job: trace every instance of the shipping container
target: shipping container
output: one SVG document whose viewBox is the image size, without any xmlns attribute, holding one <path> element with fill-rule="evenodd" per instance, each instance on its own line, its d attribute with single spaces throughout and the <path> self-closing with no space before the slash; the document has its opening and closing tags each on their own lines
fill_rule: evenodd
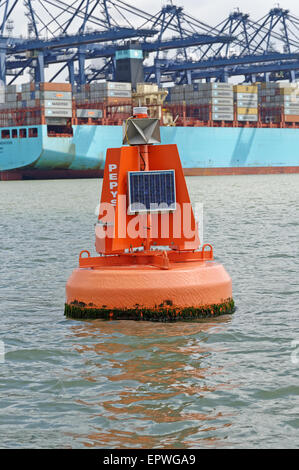
<svg viewBox="0 0 299 470">
<path fill-rule="evenodd" d="M 284 118 L 286 122 L 293 122 L 298 123 L 299 121 L 299 115 L 284 115 Z"/>
<path fill-rule="evenodd" d="M 131 91 L 129 91 L 123 90 L 125 91 L 117 90 L 107 90 L 102 92 L 96 91 L 98 92 L 93 92 L 91 91 L 89 97 L 90 95 L 90 100 L 102 100 L 107 97 L 131 98 L 133 96 L 132 95 Z"/>
<path fill-rule="evenodd" d="M 235 85 L 233 88 L 235 93 L 241 93 L 257 94 L 258 92 L 258 87 L 255 85 Z"/>
<path fill-rule="evenodd" d="M 198 83 L 198 90 L 224 90 L 233 91 L 233 85 L 229 83 L 221 83 L 215 82 L 211 82 L 209 83 Z M 191 87 L 194 85 L 187 85 Z"/>
<path fill-rule="evenodd" d="M 17 90 L 16 85 L 7 85 L 5 86 L 6 92 L 6 93 L 11 94 L 16 94 Z"/>
<path fill-rule="evenodd" d="M 295 95 L 299 94 L 299 92 L 298 88 L 289 87 L 287 88 L 281 88 L 277 90 L 277 94 L 284 95 Z"/>
<path fill-rule="evenodd" d="M 257 108 L 258 104 L 257 101 L 249 100 L 237 100 L 235 103 L 238 108 L 240 107 L 253 108 Z"/>
<path fill-rule="evenodd" d="M 288 103 L 299 103 L 299 95 L 282 95 L 284 96 L 279 95 L 277 96 L 275 96 L 275 101 L 283 103 L 285 102 Z"/>
<path fill-rule="evenodd" d="M 234 120 L 234 116 L 233 113 L 227 113 L 229 114 L 223 113 L 212 113 L 212 120 L 219 121 L 232 121 Z"/>
<path fill-rule="evenodd" d="M 131 83 L 121 82 L 95 82 L 90 84 L 90 90 L 109 90 L 114 91 L 118 90 L 123 91 L 131 91 L 132 87 Z"/>
<path fill-rule="evenodd" d="M 299 104 L 297 103 L 289 102 L 284 103 L 282 106 L 284 106 L 286 108 L 299 109 Z"/>
<path fill-rule="evenodd" d="M 284 114 L 287 115 L 298 115 L 299 117 L 299 108 L 296 109 L 292 108 L 285 108 L 284 110 Z"/>
<path fill-rule="evenodd" d="M 41 91 L 39 95 L 36 96 L 43 100 L 67 100 L 71 100 L 72 98 L 72 93 L 67 91 Z"/>
<path fill-rule="evenodd" d="M 241 99 L 246 100 L 253 100 L 258 101 L 258 94 L 256 93 L 235 93 L 234 95 L 234 99 L 237 100 Z"/>
<path fill-rule="evenodd" d="M 249 114 L 237 114 L 237 120 L 240 121 L 245 121 L 254 122 L 258 120 L 258 116 L 257 115 Z"/>
<path fill-rule="evenodd" d="M 233 113 L 234 109 L 233 110 L 233 106 L 223 106 L 213 105 L 211 106 L 212 112 L 223 113 Z"/>
<path fill-rule="evenodd" d="M 8 102 L 15 102 L 17 101 L 17 97 L 16 93 L 6 93 L 5 96 L 5 101 Z"/>
<path fill-rule="evenodd" d="M 127 98 L 131 98 L 132 96 L 132 92 L 130 91 L 112 90 L 108 90 L 105 94 L 104 96 L 107 97 L 114 97 Z"/>
<path fill-rule="evenodd" d="M 72 110 L 70 109 L 51 108 L 45 108 L 45 110 L 44 112 L 46 117 L 72 117 Z"/>
<path fill-rule="evenodd" d="M 72 89 L 72 85 L 68 83 L 61 83 L 45 82 L 41 82 L 40 85 L 39 89 L 42 91 L 47 92 L 67 92 L 71 93 Z"/>
<path fill-rule="evenodd" d="M 60 108 L 71 109 L 72 107 L 72 101 L 70 100 L 62 100 L 58 99 L 60 100 L 41 100 L 40 105 L 46 108 Z"/>
<path fill-rule="evenodd" d="M 243 115 L 241 114 L 248 115 L 253 115 L 258 113 L 258 109 L 256 107 L 254 108 L 248 108 L 238 107 L 237 110 L 238 115 Z"/>
<path fill-rule="evenodd" d="M 229 98 L 201 98 L 196 100 L 195 99 L 197 105 L 212 105 L 210 106 L 216 105 L 233 106 L 233 100 Z"/>
<path fill-rule="evenodd" d="M 221 105 L 225 105 L 232 106 L 233 104 L 233 100 L 230 98 L 212 98 L 208 99 L 201 99 L 200 102 L 202 104 Z"/>
<path fill-rule="evenodd" d="M 227 90 L 211 90 L 210 94 L 208 95 L 211 97 L 229 97 L 233 98 L 233 91 Z"/>
<path fill-rule="evenodd" d="M 78 118 L 102 118 L 103 114 L 102 110 L 98 109 L 77 109 L 77 110 L 76 114 Z"/>
<path fill-rule="evenodd" d="M 68 119 L 66 118 L 60 118 L 46 117 L 46 124 L 51 125 L 60 125 L 58 126 L 64 125 L 62 126 L 67 125 Z"/>
</svg>

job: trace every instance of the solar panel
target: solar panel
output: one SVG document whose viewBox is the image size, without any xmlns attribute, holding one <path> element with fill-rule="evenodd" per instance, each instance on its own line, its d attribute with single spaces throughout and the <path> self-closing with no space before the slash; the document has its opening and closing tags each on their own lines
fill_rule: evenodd
<svg viewBox="0 0 299 470">
<path fill-rule="evenodd" d="M 175 170 L 164 170 L 162 171 L 142 171 L 128 172 L 129 204 L 129 213 L 142 212 L 174 211 L 176 208 L 175 175 Z"/>
</svg>

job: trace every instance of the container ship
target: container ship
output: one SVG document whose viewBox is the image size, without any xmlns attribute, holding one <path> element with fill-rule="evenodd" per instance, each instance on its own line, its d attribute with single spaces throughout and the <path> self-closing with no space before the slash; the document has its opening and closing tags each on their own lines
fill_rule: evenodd
<svg viewBox="0 0 299 470">
<path fill-rule="evenodd" d="M 96 82 L 79 87 L 66 83 L 38 83 L 30 82 L 19 86 L 13 85 L 0 88 L 0 180 L 102 177 L 107 147 L 119 147 L 122 136 L 122 122 L 131 116 L 133 106 L 147 106 L 151 117 L 160 118 L 162 139 L 165 144 L 177 143 L 183 166 L 186 175 L 211 175 L 285 173 L 299 173 L 299 90 L 297 84 L 284 82 L 234 85 L 226 83 L 199 83 L 175 86 L 169 89 L 159 88 L 157 84 L 138 83 L 133 92 L 131 83 L 119 82 Z"/>
</svg>

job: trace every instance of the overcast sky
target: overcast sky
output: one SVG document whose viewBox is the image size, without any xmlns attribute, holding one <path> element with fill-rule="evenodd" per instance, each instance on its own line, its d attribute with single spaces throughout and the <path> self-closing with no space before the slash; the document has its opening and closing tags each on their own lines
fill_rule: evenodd
<svg viewBox="0 0 299 470">
<path fill-rule="evenodd" d="M 257 20 L 267 14 L 271 8 L 278 6 L 285 9 L 289 9 L 293 15 L 299 17 L 299 0 L 282 0 L 278 3 L 274 0 L 180 0 L 172 0 L 178 6 L 182 6 L 187 13 L 192 16 L 211 26 L 215 26 L 227 17 L 229 13 L 239 8 L 242 13 L 249 13 L 252 20 Z M 170 0 L 124 0 L 125 2 L 149 13 L 154 14 L 160 11 L 162 6 L 170 2 Z M 15 27 L 14 34 L 26 34 L 27 28 L 27 20 L 24 21 L 24 10 L 23 1 L 19 0 L 14 12 L 13 18 Z M 39 16 L 38 25 L 39 29 L 44 21 L 48 24 L 47 15 L 39 3 L 43 4 L 42 0 L 32 3 Z M 52 14 L 59 17 L 59 21 L 61 24 L 61 10 L 53 9 Z M 64 0 L 64 2 L 70 5 L 74 4 L 74 0 Z M 112 16 L 119 20 L 115 15 L 115 10 L 111 7 Z M 1 4 L 1 13 L 4 8 Z M 76 7 L 80 2 L 77 0 Z M 137 20 L 136 25 L 141 22 Z M 45 7 L 49 5 L 44 3 Z M 73 22 L 74 28 L 76 22 Z"/>
<path fill-rule="evenodd" d="M 228 15 L 232 11 L 238 7 L 243 13 L 249 13 L 252 19 L 258 19 L 265 15 L 270 9 L 279 6 L 282 8 L 291 10 L 294 16 L 299 16 L 299 0 L 281 0 L 279 3 L 271 0 L 186 0 L 173 0 L 173 3 L 179 6 L 183 6 L 186 12 L 202 21 L 214 26 Z M 144 0 L 127 0 L 128 3 L 135 5 L 139 8 L 153 13 L 159 11 L 162 5 L 168 3 L 167 1 L 155 0 L 146 1 Z"/>
</svg>

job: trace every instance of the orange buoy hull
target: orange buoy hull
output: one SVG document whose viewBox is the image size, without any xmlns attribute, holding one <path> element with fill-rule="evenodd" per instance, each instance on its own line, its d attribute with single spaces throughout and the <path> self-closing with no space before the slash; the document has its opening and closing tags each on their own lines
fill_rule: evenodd
<svg viewBox="0 0 299 470">
<path fill-rule="evenodd" d="M 96 268 L 78 268 L 74 270 L 66 285 L 66 298 L 65 315 L 74 318 L 134 319 L 138 320 L 165 321 L 186 320 L 208 317 L 234 312 L 234 304 L 232 298 L 232 285 L 231 278 L 221 264 L 209 261 L 194 261 L 188 262 L 174 263 L 170 269 L 165 270 L 149 265 L 111 266 Z"/>
</svg>

